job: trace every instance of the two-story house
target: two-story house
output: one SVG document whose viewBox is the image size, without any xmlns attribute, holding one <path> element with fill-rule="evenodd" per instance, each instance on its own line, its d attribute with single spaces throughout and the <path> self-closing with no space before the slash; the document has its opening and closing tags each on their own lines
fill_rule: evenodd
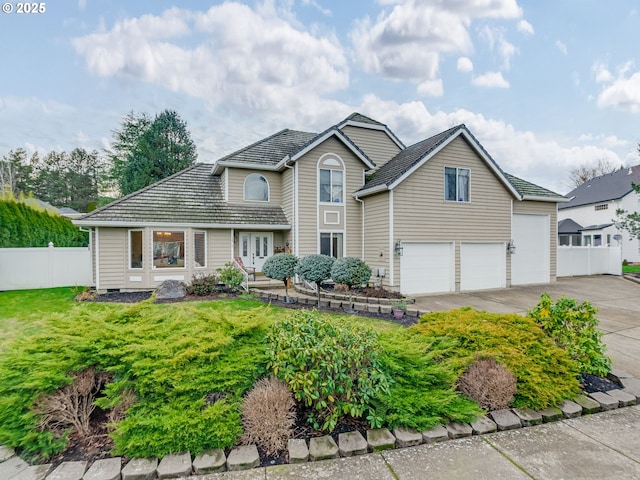
<svg viewBox="0 0 640 480">
<path fill-rule="evenodd" d="M 302 256 L 321 253 L 336 257 L 355 256 L 366 260 L 383 286 L 411 294 L 503 288 L 518 284 L 543 283 L 555 281 L 557 206 L 565 197 L 504 173 L 466 127 L 459 125 L 407 148 L 386 125 L 356 113 L 319 134 L 289 130 L 281 131 L 209 164 L 198 164 L 75 220 L 76 225 L 91 228 L 96 288 L 100 290 L 151 290 L 168 278 L 189 282 L 194 275 L 210 272 L 236 258 L 259 272 L 265 260 L 275 253 L 287 251 Z"/>
<path fill-rule="evenodd" d="M 640 184 L 640 165 L 618 170 L 612 173 L 596 177 L 580 185 L 566 195 L 569 201 L 559 206 L 558 216 L 559 222 L 559 239 L 560 245 L 603 246 L 612 246 L 620 244 L 622 248 L 622 257 L 630 262 L 640 262 L 640 241 L 616 227 L 616 211 L 620 209 L 630 212 L 640 211 L 640 196 L 632 189 L 632 183 Z"/>
</svg>

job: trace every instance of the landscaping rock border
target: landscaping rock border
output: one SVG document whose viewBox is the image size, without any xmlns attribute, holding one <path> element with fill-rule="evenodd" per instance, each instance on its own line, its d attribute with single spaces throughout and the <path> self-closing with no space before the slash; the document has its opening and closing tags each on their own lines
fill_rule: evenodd
<svg viewBox="0 0 640 480">
<path fill-rule="evenodd" d="M 396 428 L 393 433 L 385 428 L 369 430 L 365 438 L 358 432 L 339 435 L 337 445 L 330 435 L 312 438 L 309 443 L 302 439 L 291 439 L 288 443 L 288 457 L 290 463 L 296 463 L 364 454 L 368 451 L 378 451 L 390 448 L 403 448 L 424 443 L 434 443 L 467 436 L 487 434 L 494 431 L 525 427 L 609 410 L 638 404 L 640 400 L 640 381 L 620 370 L 613 370 L 609 377 L 624 384 L 622 389 L 579 395 L 574 400 L 566 400 L 558 406 L 539 411 L 513 408 L 492 412 L 468 424 L 456 422 L 421 432 L 412 429 Z M 52 470 L 50 465 L 30 466 L 16 455 L 14 448 L 0 446 L 0 478 L 8 480 L 153 480 L 185 475 L 200 475 L 216 471 L 230 471 L 250 469 L 261 465 L 255 445 L 238 446 L 231 449 L 227 457 L 222 449 L 205 452 L 193 458 L 189 452 L 169 455 L 161 459 L 132 459 L 121 469 L 121 458 L 98 460 L 90 466 L 87 462 L 65 462 Z"/>
</svg>

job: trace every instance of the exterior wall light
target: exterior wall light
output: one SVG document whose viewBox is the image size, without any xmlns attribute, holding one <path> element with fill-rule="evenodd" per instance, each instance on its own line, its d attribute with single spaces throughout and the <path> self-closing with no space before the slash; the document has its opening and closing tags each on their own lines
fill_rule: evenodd
<svg viewBox="0 0 640 480">
<path fill-rule="evenodd" d="M 511 239 L 507 245 L 507 253 L 511 255 L 515 254 L 516 248 L 515 244 L 514 243 Z"/>
<path fill-rule="evenodd" d="M 397 240 L 394 246 L 394 250 L 396 255 L 398 256 L 402 256 L 403 254 L 403 244 L 402 246 L 401 240 Z"/>
</svg>

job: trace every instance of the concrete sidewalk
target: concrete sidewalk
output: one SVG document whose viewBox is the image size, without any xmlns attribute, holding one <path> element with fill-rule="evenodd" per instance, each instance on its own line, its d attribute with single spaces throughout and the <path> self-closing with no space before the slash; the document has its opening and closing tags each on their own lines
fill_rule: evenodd
<svg viewBox="0 0 640 480">
<path fill-rule="evenodd" d="M 382 453 L 295 465 L 282 465 L 237 472 L 230 472 L 191 477 L 195 480 L 302 480 L 308 479 L 381 480 L 448 479 L 501 480 L 535 479 L 540 480 L 573 480 L 602 479 L 631 480 L 640 478 L 640 405 L 527 428 L 447 441 L 440 443 L 387 451 Z"/>
</svg>

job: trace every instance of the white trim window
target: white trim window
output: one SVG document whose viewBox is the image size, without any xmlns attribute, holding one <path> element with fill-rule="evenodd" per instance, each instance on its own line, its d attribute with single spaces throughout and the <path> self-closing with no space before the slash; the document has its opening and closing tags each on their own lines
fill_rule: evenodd
<svg viewBox="0 0 640 480">
<path fill-rule="evenodd" d="M 320 254 L 331 256 L 335 258 L 342 258 L 344 255 L 344 234 L 341 232 L 320 232 Z"/>
<path fill-rule="evenodd" d="M 465 168 L 445 167 L 444 176 L 445 201 L 464 202 L 470 202 L 470 170 Z"/>
<path fill-rule="evenodd" d="M 205 231 L 194 231 L 193 236 L 193 252 L 194 268 L 202 268 L 206 267 L 206 262 L 207 240 Z"/>
<path fill-rule="evenodd" d="M 268 202 L 269 198 L 270 190 L 268 181 L 264 176 L 257 173 L 252 173 L 245 178 L 244 187 L 244 201 L 253 201 Z"/>
<path fill-rule="evenodd" d="M 153 231 L 152 244 L 153 250 L 153 268 L 185 268 L 185 231 Z"/>
<path fill-rule="evenodd" d="M 319 199 L 321 203 L 343 203 L 344 195 L 344 174 L 343 170 L 327 169 L 320 168 L 319 171 Z"/>
<path fill-rule="evenodd" d="M 142 269 L 144 265 L 143 260 L 143 230 L 129 230 L 129 269 Z"/>
</svg>

